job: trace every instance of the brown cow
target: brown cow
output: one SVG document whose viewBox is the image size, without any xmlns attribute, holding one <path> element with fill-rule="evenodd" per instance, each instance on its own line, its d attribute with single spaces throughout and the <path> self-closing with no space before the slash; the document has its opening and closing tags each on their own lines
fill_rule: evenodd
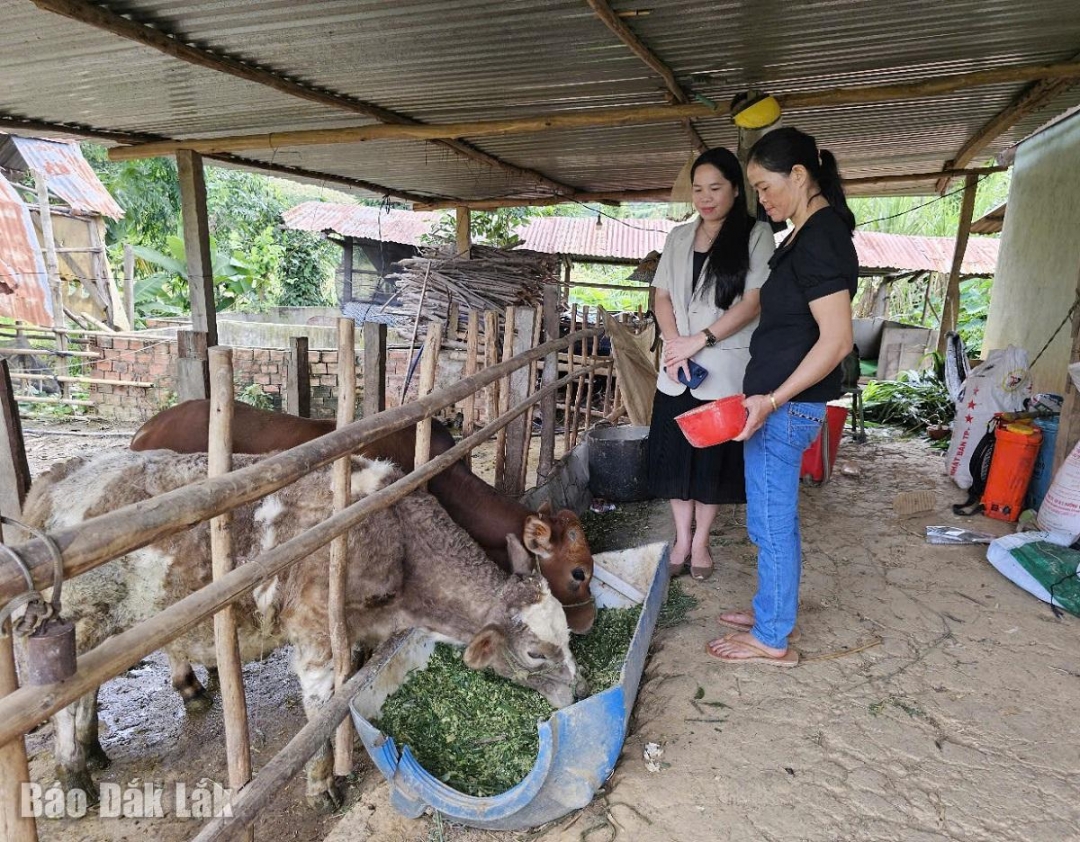
<svg viewBox="0 0 1080 842">
<path fill-rule="evenodd" d="M 486 667 L 545 696 L 556 708 L 566 706 L 586 690 L 569 648 L 569 631 L 563 611 L 517 538 L 509 535 L 516 574 L 500 571 L 427 492 L 417 491 L 388 508 L 370 516 L 348 532 L 346 622 L 350 643 L 371 648 L 400 630 L 421 626 L 445 639 L 466 645 L 464 663 L 475 670 Z M 211 581 L 209 525 L 206 521 L 64 582 L 64 613 L 76 623 L 77 649 L 81 652 L 148 618 Z M 312 717 L 333 693 L 334 677 L 328 632 L 328 547 L 324 547 L 256 587 L 237 603 L 238 640 L 243 661 L 256 660 L 288 642 L 293 648 L 293 668 L 300 681 L 305 712 Z M 47 531 L 78 525 L 93 517 L 206 478 L 207 456 L 119 451 L 63 462 L 36 480 L 23 515 L 32 526 Z M 231 531 L 236 564 L 246 563 L 325 519 L 333 508 L 329 465 L 262 499 L 233 510 Z M 96 689 L 55 716 L 56 758 L 62 783 L 94 793 L 87 765 L 108 763 L 97 738 Z M 175 685 L 183 693 L 196 683 L 189 663 L 216 664 L 212 624 L 201 623 L 166 647 Z M 354 457 L 352 489 L 355 500 L 375 492 L 402 476 L 391 463 Z M 309 762 L 307 795 L 318 807 L 338 803 L 327 745 Z M 238 456 L 236 468 L 256 463 L 256 457 Z"/>
<path fill-rule="evenodd" d="M 555 595 L 564 606 L 571 631 L 583 635 L 591 629 L 596 612 L 591 593 L 593 558 L 579 518 L 570 509 L 553 512 L 547 503 L 536 513 L 509 497 L 500 493 L 474 474 L 463 462 L 459 461 L 429 480 L 428 488 L 449 514 L 505 572 L 511 570 L 505 535 L 516 534 L 532 554 Z M 335 430 L 334 421 L 302 418 L 259 409 L 235 401 L 233 425 L 233 453 L 263 454 L 296 446 Z M 209 400 L 185 401 L 150 418 L 135 434 L 129 447 L 136 451 L 167 449 L 182 453 L 207 452 L 209 417 Z M 387 458 L 406 472 L 413 470 L 415 449 L 415 427 L 409 427 L 368 444 L 359 453 L 370 458 Z M 431 457 L 448 451 L 456 442 L 442 423 L 432 420 Z"/>
</svg>

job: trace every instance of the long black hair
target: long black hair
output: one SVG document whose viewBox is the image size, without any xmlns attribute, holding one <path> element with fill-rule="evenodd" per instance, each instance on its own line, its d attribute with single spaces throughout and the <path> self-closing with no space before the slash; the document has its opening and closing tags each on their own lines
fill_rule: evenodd
<svg viewBox="0 0 1080 842">
<path fill-rule="evenodd" d="M 735 201 L 711 246 L 708 254 L 705 284 L 713 284 L 715 305 L 719 308 L 726 310 L 743 294 L 749 265 L 749 239 L 754 220 L 747 210 L 743 189 L 744 182 L 742 168 L 736 156 L 726 148 L 718 147 L 703 152 L 694 162 L 691 169 L 691 179 L 698 168 L 703 165 L 711 165 L 717 168 L 725 180 L 732 184 L 736 193 Z"/>
<path fill-rule="evenodd" d="M 848 206 L 836 160 L 832 153 L 824 149 L 819 150 L 813 137 L 792 127 L 782 127 L 769 132 L 759 139 L 751 149 L 748 160 L 769 171 L 788 175 L 795 165 L 802 165 L 808 172 L 823 196 L 844 221 L 850 230 L 854 231 L 856 221 L 853 213 Z"/>
</svg>

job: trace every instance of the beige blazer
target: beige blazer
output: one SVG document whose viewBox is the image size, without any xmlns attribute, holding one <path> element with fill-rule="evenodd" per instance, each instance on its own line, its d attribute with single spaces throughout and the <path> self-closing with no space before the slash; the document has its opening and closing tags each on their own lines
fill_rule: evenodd
<svg viewBox="0 0 1080 842">
<path fill-rule="evenodd" d="M 652 285 L 668 292 L 671 297 L 679 335 L 687 336 L 700 331 L 714 323 L 725 311 L 716 307 L 711 284 L 706 290 L 703 281 L 708 266 L 704 267 L 696 290 L 692 295 L 693 243 L 699 217 L 675 227 L 668 234 Z M 750 358 L 749 350 L 750 338 L 759 321 L 755 319 L 731 336 L 720 340 L 715 346 L 702 348 L 693 358 L 708 371 L 708 377 L 691 393 L 699 399 L 710 400 L 742 392 L 743 375 Z M 775 248 L 771 227 L 767 223 L 757 222 L 751 232 L 749 242 L 750 259 L 745 289 L 760 289 L 769 275 L 768 262 Z M 683 384 L 671 379 L 662 368 L 658 373 L 657 388 L 663 393 L 674 396 L 681 394 L 688 388 Z"/>
</svg>

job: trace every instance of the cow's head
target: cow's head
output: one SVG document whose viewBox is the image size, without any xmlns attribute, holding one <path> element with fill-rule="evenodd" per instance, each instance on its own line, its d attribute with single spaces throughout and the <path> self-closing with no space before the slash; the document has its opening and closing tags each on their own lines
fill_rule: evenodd
<svg viewBox="0 0 1080 842">
<path fill-rule="evenodd" d="M 556 708 L 562 708 L 587 694 L 587 685 L 581 676 L 569 647 L 569 629 L 564 611 L 552 594 L 545 579 L 534 574 L 516 575 L 528 571 L 532 561 L 515 536 L 508 536 L 508 545 L 515 571 L 501 594 L 501 617 L 483 627 L 470 641 L 464 653 L 463 662 L 471 669 L 489 668 L 519 685 L 536 690 Z"/>
<path fill-rule="evenodd" d="M 594 562 L 583 528 L 577 516 L 568 509 L 553 513 L 550 504 L 545 502 L 536 513 L 527 518 L 523 533 L 523 542 L 550 586 L 552 593 L 563 605 L 570 630 L 578 634 L 586 634 L 592 627 L 596 614 L 596 608 L 592 598 L 591 589 Z"/>
</svg>

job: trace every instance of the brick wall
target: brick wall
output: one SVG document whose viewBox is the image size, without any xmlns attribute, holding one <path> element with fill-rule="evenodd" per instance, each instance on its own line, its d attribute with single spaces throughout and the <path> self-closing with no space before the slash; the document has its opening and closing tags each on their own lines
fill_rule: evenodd
<svg viewBox="0 0 1080 842">
<path fill-rule="evenodd" d="M 139 423 L 176 402 L 176 340 L 97 337 L 92 349 L 102 354 L 103 358 L 94 362 L 86 374 L 99 379 L 152 383 L 151 387 L 118 385 L 91 385 L 90 395 L 100 415 L 121 422 Z M 271 398 L 275 409 L 280 410 L 286 375 L 286 351 L 279 349 L 233 348 L 234 377 L 237 393 L 255 383 Z M 308 353 L 312 418 L 332 418 L 336 413 L 338 356 L 336 350 L 315 350 Z M 386 406 L 397 406 L 411 357 L 405 349 L 387 351 Z M 438 367 L 436 389 L 455 383 L 463 376 L 465 354 L 461 351 L 442 351 Z M 362 355 L 358 355 L 356 364 L 358 403 L 362 398 Z M 419 365 L 410 382 L 406 400 L 415 399 L 419 374 Z M 480 417 L 486 416 L 486 402 L 481 396 L 476 402 Z"/>
</svg>

